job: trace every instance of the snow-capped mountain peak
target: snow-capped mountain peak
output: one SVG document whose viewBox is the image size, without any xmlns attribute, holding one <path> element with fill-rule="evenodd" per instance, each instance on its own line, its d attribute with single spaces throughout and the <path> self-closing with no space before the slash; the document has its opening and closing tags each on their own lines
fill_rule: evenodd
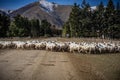
<svg viewBox="0 0 120 80">
<path fill-rule="evenodd" d="M 0 11 L 5 13 L 8 14 L 12 13 L 12 10 L 2 9 L 0 9 Z"/>
<path fill-rule="evenodd" d="M 56 3 L 52 3 L 45 0 L 40 0 L 39 2 L 41 7 L 48 11 L 49 12 L 53 12 L 54 11 L 54 7 L 57 7 L 57 4 Z"/>
<path fill-rule="evenodd" d="M 92 11 L 97 9 L 97 6 L 92 6 L 91 9 Z"/>
</svg>

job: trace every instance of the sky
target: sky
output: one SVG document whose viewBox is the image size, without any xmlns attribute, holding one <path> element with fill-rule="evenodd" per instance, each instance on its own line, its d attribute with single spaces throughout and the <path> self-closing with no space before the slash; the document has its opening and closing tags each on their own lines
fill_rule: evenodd
<svg viewBox="0 0 120 80">
<path fill-rule="evenodd" d="M 28 4 L 39 0 L 0 0 L 0 9 L 10 10 L 14 10 L 24 6 Z M 76 3 L 81 4 L 82 0 L 48 0 L 46 1 L 53 2 L 64 5 L 71 5 L 76 2 Z M 103 1 L 104 5 L 106 5 L 108 1 L 108 0 L 86 0 L 87 3 L 88 1 L 91 6 L 96 6 L 97 5 L 102 1 Z M 113 0 L 114 2 L 115 5 L 117 2 L 120 2 L 120 0 Z"/>
</svg>

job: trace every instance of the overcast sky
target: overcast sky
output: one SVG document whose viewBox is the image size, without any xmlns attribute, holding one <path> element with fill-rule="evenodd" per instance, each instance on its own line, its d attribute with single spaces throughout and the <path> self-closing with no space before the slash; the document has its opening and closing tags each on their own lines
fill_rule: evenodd
<svg viewBox="0 0 120 80">
<path fill-rule="evenodd" d="M 0 0 L 0 9 L 5 9 L 10 10 L 8 9 L 13 10 L 14 10 L 19 8 L 23 6 L 33 2 L 37 1 L 39 0 Z M 81 4 L 82 0 L 48 0 L 46 1 L 53 2 L 60 4 L 67 5 L 71 5 L 75 2 L 78 2 L 76 3 Z M 106 5 L 108 1 L 109 0 L 86 0 L 87 3 L 88 1 L 91 6 L 93 6 L 97 5 L 101 2 L 99 1 L 103 1 L 104 5 Z M 120 3 L 120 0 L 112 0 L 114 1 L 114 5 L 115 4 L 119 1 Z"/>
</svg>

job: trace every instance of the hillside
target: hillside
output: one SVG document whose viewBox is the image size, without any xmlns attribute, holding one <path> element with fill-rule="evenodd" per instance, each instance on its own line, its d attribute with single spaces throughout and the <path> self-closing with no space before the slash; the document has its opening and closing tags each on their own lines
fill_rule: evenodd
<svg viewBox="0 0 120 80">
<path fill-rule="evenodd" d="M 14 11 L 10 14 L 12 17 L 17 16 L 15 15 L 19 14 L 23 16 L 30 18 L 28 19 L 33 19 L 33 18 L 41 20 L 45 19 L 49 20 L 47 21 L 49 22 L 53 25 L 54 25 L 59 28 L 60 28 L 62 27 L 64 22 L 66 22 L 69 17 L 70 11 L 71 13 L 72 6 L 68 5 L 59 5 L 55 3 L 51 3 L 46 1 L 42 2 L 37 2 L 31 3 L 25 6 Z"/>
</svg>

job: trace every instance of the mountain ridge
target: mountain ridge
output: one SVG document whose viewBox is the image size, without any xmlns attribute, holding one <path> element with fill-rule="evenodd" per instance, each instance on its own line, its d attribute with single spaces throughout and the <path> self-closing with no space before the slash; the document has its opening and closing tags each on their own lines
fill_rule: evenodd
<svg viewBox="0 0 120 80">
<path fill-rule="evenodd" d="M 16 10 L 11 13 L 10 14 L 11 17 L 13 17 L 17 15 L 18 14 L 22 15 L 23 16 L 28 18 L 29 19 L 39 19 L 40 21 L 44 19 L 48 19 L 46 20 L 51 23 L 51 24 L 56 26 L 58 28 L 62 28 L 63 24 L 69 19 L 69 15 L 72 10 L 72 5 L 60 5 L 56 3 L 52 2 L 48 2 L 44 0 L 41 2 L 34 2 L 24 6 Z M 91 9 L 94 10 L 98 7 L 95 6 L 92 6 Z"/>
<path fill-rule="evenodd" d="M 50 12 L 45 11 L 39 2 L 35 2 L 31 3 L 16 10 L 11 13 L 10 14 L 11 17 L 13 17 L 17 15 L 18 14 L 19 14 L 28 18 L 29 19 L 39 19 L 40 20 L 47 19 L 47 21 L 51 23 L 51 24 L 56 26 L 58 28 L 62 28 L 62 27 L 65 21 L 66 23 L 67 19 L 68 21 L 69 15 L 72 9 L 72 4 L 71 6 L 69 5 L 59 5 L 58 3 L 57 7 L 54 7 L 54 11 L 50 11 Z"/>
</svg>

